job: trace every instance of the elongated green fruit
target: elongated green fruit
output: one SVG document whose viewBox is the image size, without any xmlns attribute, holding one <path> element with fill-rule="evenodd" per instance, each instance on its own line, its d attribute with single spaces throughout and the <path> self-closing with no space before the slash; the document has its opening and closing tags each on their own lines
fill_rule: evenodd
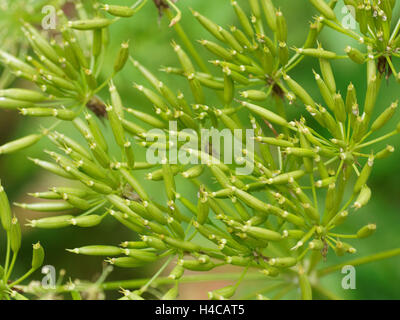
<svg viewBox="0 0 400 320">
<path fill-rule="evenodd" d="M 21 233 L 21 228 L 18 220 L 15 216 L 12 220 L 12 223 L 9 235 L 10 238 L 11 248 L 14 253 L 14 254 L 18 252 L 21 246 L 21 242 L 22 238 Z"/>
<path fill-rule="evenodd" d="M 2 185 L 0 180 L 0 217 L 1 223 L 4 229 L 4 230 L 8 231 L 11 229 L 12 225 L 12 214 L 8 198 Z"/>
<path fill-rule="evenodd" d="M 45 256 L 44 250 L 40 243 L 39 242 L 33 245 L 32 263 L 31 264 L 33 270 L 36 270 L 42 266 L 44 260 L 44 256 Z"/>
<path fill-rule="evenodd" d="M 361 189 L 367 182 L 372 170 L 372 168 L 374 161 L 374 157 L 372 156 L 371 155 L 368 159 L 368 160 L 364 166 L 355 184 L 353 191 L 355 194 L 359 193 Z"/>
<path fill-rule="evenodd" d="M 247 108 L 251 111 L 257 114 L 266 120 L 271 122 L 288 128 L 289 124 L 285 119 L 271 111 L 260 106 L 246 102 L 242 101 L 240 101 L 241 105 L 242 105 Z"/>
<path fill-rule="evenodd" d="M 70 215 L 65 215 L 61 216 L 49 217 L 36 220 L 29 221 L 28 225 L 34 228 L 47 229 L 54 229 L 67 227 L 71 225 L 72 223 L 71 221 L 74 217 Z"/>
<path fill-rule="evenodd" d="M 391 119 L 394 114 L 396 110 L 398 105 L 398 101 L 395 101 L 397 102 L 393 102 L 383 113 L 382 112 L 379 116 L 373 123 L 371 126 L 371 130 L 374 131 L 376 131 L 380 129 Z"/>
<path fill-rule="evenodd" d="M 80 254 L 94 256 L 117 256 L 123 254 L 124 254 L 124 249 L 119 248 L 119 247 L 103 245 L 94 245 L 90 246 L 86 246 L 78 248 L 72 249 L 68 249 L 66 250 L 73 253 Z"/>
<path fill-rule="evenodd" d="M 105 4 L 102 9 L 110 14 L 114 16 L 121 17 L 125 17 L 125 18 L 133 16 L 135 14 L 135 10 L 131 8 L 126 6 L 122 6 L 116 5 Z"/>
<path fill-rule="evenodd" d="M 357 238 L 362 239 L 360 238 L 365 238 L 371 236 L 374 232 L 375 234 L 376 229 L 376 225 L 374 224 L 369 224 L 361 228 L 357 233 Z"/>
<path fill-rule="evenodd" d="M 105 18 L 94 18 L 96 19 L 88 20 L 83 20 L 69 21 L 68 23 L 68 27 L 79 30 L 88 30 L 99 29 L 104 28 L 110 25 L 113 21 Z"/>
<path fill-rule="evenodd" d="M 258 239 L 266 240 L 271 241 L 277 241 L 282 240 L 282 236 L 280 233 L 270 230 L 264 228 L 249 226 L 245 225 L 242 229 L 244 232 Z"/>
<path fill-rule="evenodd" d="M 323 0 L 310 0 L 310 3 L 323 15 L 327 18 L 331 20 L 336 20 L 336 17 L 334 12 L 330 6 Z"/>
<path fill-rule="evenodd" d="M 272 266 L 279 268 L 287 268 L 296 265 L 297 261 L 297 259 L 293 257 L 283 257 L 281 258 L 273 258 L 268 261 L 268 263 Z"/>
<path fill-rule="evenodd" d="M 16 152 L 29 147 L 33 145 L 39 141 L 43 136 L 44 135 L 38 134 L 34 134 L 12 141 L 1 146 L 0 147 L 0 155 L 3 154 L 8 154 Z"/>
</svg>

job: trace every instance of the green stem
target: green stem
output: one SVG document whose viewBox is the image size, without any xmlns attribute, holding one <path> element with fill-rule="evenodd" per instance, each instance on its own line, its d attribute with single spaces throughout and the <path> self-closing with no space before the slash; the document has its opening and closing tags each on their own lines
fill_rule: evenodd
<svg viewBox="0 0 400 320">
<path fill-rule="evenodd" d="M 9 278 L 11 274 L 15 264 L 18 254 L 18 252 L 14 252 L 13 255 L 13 257 L 9 268 L 6 275 L 5 281 L 7 281 Z"/>
<path fill-rule="evenodd" d="M 338 296 L 327 289 L 318 284 L 312 284 L 312 288 L 319 294 L 323 296 L 324 296 L 330 300 L 344 300 Z"/>
<path fill-rule="evenodd" d="M 357 150 L 373 144 L 384 140 L 389 138 L 397 134 L 398 133 L 397 130 L 395 130 L 387 134 L 373 140 L 367 142 L 363 144 L 358 145 L 355 149 Z"/>
<path fill-rule="evenodd" d="M 10 289 L 11 288 L 15 286 L 20 283 L 28 277 L 35 271 L 37 270 L 35 269 L 30 269 L 30 270 L 18 279 L 9 285 Z"/>
<path fill-rule="evenodd" d="M 174 26 L 175 31 L 178 35 L 185 46 L 190 53 L 191 54 L 202 71 L 206 73 L 210 73 L 207 67 L 200 56 L 188 37 L 180 24 L 181 23 L 176 23 Z M 166 14 L 169 20 L 172 21 L 174 17 L 170 10 L 168 9 L 163 10 Z"/>
<path fill-rule="evenodd" d="M 8 230 L 7 235 L 7 242 L 6 257 L 4 267 L 4 281 L 6 281 L 7 277 L 9 263 L 10 255 L 11 244 L 10 239 L 10 233 Z"/>
<path fill-rule="evenodd" d="M 169 264 L 172 260 L 174 257 L 175 256 L 170 256 L 167 260 L 161 267 L 154 275 L 151 279 L 142 286 L 139 291 L 139 295 L 140 295 L 145 292 L 148 288 L 159 276 Z"/>
<path fill-rule="evenodd" d="M 368 263 L 385 259 L 400 255 L 400 248 L 396 248 L 398 249 L 394 249 L 379 253 L 375 254 L 365 257 L 352 260 L 325 268 L 318 271 L 318 276 L 321 277 L 325 276 L 338 270 L 341 270 L 344 266 L 349 265 L 356 266 Z"/>
</svg>

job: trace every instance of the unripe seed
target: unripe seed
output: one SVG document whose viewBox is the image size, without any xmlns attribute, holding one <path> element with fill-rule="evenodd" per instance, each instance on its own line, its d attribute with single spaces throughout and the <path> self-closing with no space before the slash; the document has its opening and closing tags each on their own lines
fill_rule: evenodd
<svg viewBox="0 0 400 320">
<path fill-rule="evenodd" d="M 14 253 L 14 254 L 18 252 L 21 246 L 21 228 L 17 218 L 15 216 L 12 220 L 11 228 L 9 233 L 11 248 Z"/>
<path fill-rule="evenodd" d="M 63 228 L 71 225 L 72 223 L 71 221 L 74 217 L 70 215 L 65 215 L 61 216 L 49 217 L 30 221 L 28 225 L 34 228 L 45 229 L 52 229 Z"/>
<path fill-rule="evenodd" d="M 224 41 L 224 37 L 220 34 L 219 27 L 218 25 L 213 22 L 196 11 L 195 11 L 191 9 L 191 11 L 194 17 L 199 21 L 202 26 L 216 38 L 221 41 Z"/>
<path fill-rule="evenodd" d="M 240 22 L 246 34 L 251 38 L 255 37 L 254 36 L 254 31 L 251 24 L 242 8 L 238 5 L 237 1 L 232 0 L 231 3 Z"/>
<path fill-rule="evenodd" d="M 358 50 L 349 46 L 348 45 L 345 49 L 346 54 L 348 55 L 350 59 L 359 64 L 363 64 L 365 61 L 365 55 Z"/>
<path fill-rule="evenodd" d="M 135 10 L 129 7 L 125 6 L 113 5 L 106 4 L 101 8 L 105 11 L 114 16 L 121 17 L 130 17 L 134 15 L 135 11 Z"/>
<path fill-rule="evenodd" d="M 77 254 L 80 254 L 94 256 L 116 256 L 120 255 L 124 253 L 124 250 L 118 247 L 113 246 L 101 245 L 91 245 L 73 249 L 67 249 L 67 251 Z"/>
<path fill-rule="evenodd" d="M 3 154 L 10 154 L 29 147 L 37 143 L 43 136 L 42 134 L 33 134 L 22 138 L 12 141 L 1 146 L 0 147 L 0 155 Z"/>
<path fill-rule="evenodd" d="M 337 58 L 337 56 L 335 52 L 328 51 L 321 48 L 316 48 L 318 49 L 312 48 L 299 48 L 295 51 L 299 54 L 316 58 L 321 59 L 333 59 Z"/>
<path fill-rule="evenodd" d="M 276 31 L 277 27 L 276 16 L 276 10 L 271 0 L 261 0 L 261 4 L 264 12 L 265 17 L 270 29 L 273 31 Z"/>
<path fill-rule="evenodd" d="M 332 20 L 336 20 L 336 17 L 334 12 L 330 6 L 323 0 L 310 0 L 310 3 L 323 15 L 328 19 Z"/>
<path fill-rule="evenodd" d="M 71 224 L 75 226 L 82 227 L 92 227 L 96 226 L 100 224 L 103 218 L 103 216 L 95 215 L 90 215 L 86 216 L 79 216 L 71 219 Z"/>
<path fill-rule="evenodd" d="M 270 111 L 269 110 L 254 104 L 249 103 L 242 101 L 240 101 L 241 105 L 242 105 L 247 108 L 251 111 L 257 114 L 266 120 L 284 127 L 288 127 L 290 125 L 289 124 L 285 119 Z"/>
<path fill-rule="evenodd" d="M 197 260 L 182 260 L 182 259 L 178 261 L 178 264 L 182 266 L 185 270 L 186 269 L 194 271 L 208 271 L 214 268 L 215 266 L 216 265 L 212 262 L 209 262 L 205 264 L 202 263 Z"/>
<path fill-rule="evenodd" d="M 43 247 L 41 246 L 39 242 L 33 245 L 32 263 L 31 264 L 33 270 L 36 270 L 42 266 L 44 259 L 45 254 L 44 251 Z"/>
<path fill-rule="evenodd" d="M 375 234 L 376 229 L 376 225 L 374 224 L 369 224 L 361 228 L 357 233 L 357 238 L 362 239 L 360 238 L 365 238 L 371 236 L 374 232 Z"/>
<path fill-rule="evenodd" d="M 288 268 L 293 266 L 296 265 L 297 261 L 297 259 L 292 257 L 284 257 L 282 258 L 273 258 L 268 261 L 270 265 L 279 268 Z"/>
<path fill-rule="evenodd" d="M 271 241 L 277 241 L 282 240 L 282 235 L 277 232 L 263 228 L 258 227 L 248 226 L 247 225 L 242 228 L 242 231 L 258 239 L 266 240 Z"/>
<path fill-rule="evenodd" d="M 368 203 L 371 197 L 371 192 L 370 188 L 366 185 L 364 185 L 361 189 L 361 190 L 354 204 L 354 208 L 355 206 L 356 210 L 359 209 L 364 206 Z"/>
<path fill-rule="evenodd" d="M 114 72 L 116 73 L 123 69 L 128 59 L 129 55 L 129 42 L 123 42 L 118 53 L 117 57 L 115 61 L 114 68 Z"/>
<path fill-rule="evenodd" d="M 8 198 L 0 181 L 0 218 L 2 226 L 3 226 L 4 230 L 9 231 L 12 227 L 12 216 L 11 209 L 10 207 Z"/>
<path fill-rule="evenodd" d="M 106 261 L 115 266 L 123 268 L 132 268 L 141 267 L 147 263 L 145 262 L 132 257 L 119 257 L 117 258 L 112 258 Z"/>
<path fill-rule="evenodd" d="M 322 240 L 318 239 L 315 239 L 310 242 L 309 243 L 309 248 L 313 250 L 322 250 L 324 246 L 324 244 Z"/>
<path fill-rule="evenodd" d="M 99 29 L 104 28 L 110 25 L 113 21 L 108 19 L 102 18 L 94 18 L 96 19 L 88 20 L 83 20 L 69 21 L 68 23 L 68 27 L 78 30 L 88 30 Z"/>
<path fill-rule="evenodd" d="M 389 145 L 387 147 L 377 153 L 375 156 L 376 159 L 384 159 L 391 155 L 394 152 L 395 148 L 393 146 Z"/>
<path fill-rule="evenodd" d="M 208 295 L 209 299 L 214 300 L 222 300 L 231 298 L 235 293 L 237 288 L 238 287 L 234 285 L 230 285 L 223 288 L 215 290 L 208 292 Z"/>
<path fill-rule="evenodd" d="M 371 155 L 368 159 L 368 160 L 364 166 L 355 184 L 353 191 L 355 194 L 359 193 L 362 188 L 366 183 L 371 173 L 373 164 L 374 162 L 374 156 Z"/>
<path fill-rule="evenodd" d="M 382 112 L 379 116 L 373 123 L 371 126 L 371 130 L 374 131 L 376 131 L 383 127 L 392 117 L 396 110 L 398 105 L 398 101 L 395 101 L 397 102 L 393 102 L 383 113 Z"/>
</svg>

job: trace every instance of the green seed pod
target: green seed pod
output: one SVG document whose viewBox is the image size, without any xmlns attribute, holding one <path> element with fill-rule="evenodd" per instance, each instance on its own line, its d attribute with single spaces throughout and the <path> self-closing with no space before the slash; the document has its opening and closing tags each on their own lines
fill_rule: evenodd
<svg viewBox="0 0 400 320">
<path fill-rule="evenodd" d="M 203 224 L 207 221 L 209 213 L 209 206 L 207 193 L 205 191 L 204 186 L 200 186 L 199 196 L 197 210 L 197 221 L 199 224 Z"/>
<path fill-rule="evenodd" d="M 4 190 L 3 186 L 1 184 L 1 180 L 0 182 L 0 218 L 3 228 L 7 231 L 11 230 L 12 226 L 12 214 L 7 195 Z"/>
<path fill-rule="evenodd" d="M 226 30 L 221 27 L 218 28 L 218 29 L 220 33 L 223 37 L 223 39 L 222 41 L 226 43 L 228 45 L 233 49 L 240 53 L 241 53 L 245 50 L 244 49 L 241 45 L 236 39 L 230 32 Z"/>
<path fill-rule="evenodd" d="M 374 131 L 376 131 L 383 127 L 392 117 L 396 110 L 398 105 L 398 101 L 395 101 L 397 102 L 393 102 L 383 113 L 382 112 L 379 116 L 373 123 L 371 126 L 371 130 Z"/>
<path fill-rule="evenodd" d="M 91 245 L 73 249 L 67 249 L 67 251 L 77 254 L 87 255 L 94 256 L 116 256 L 120 255 L 124 253 L 124 249 L 119 248 L 119 247 L 103 245 Z"/>
<path fill-rule="evenodd" d="M 378 152 L 375 156 L 375 159 L 384 159 L 391 155 L 394 151 L 395 149 L 393 146 L 389 145 L 387 147 L 382 150 Z"/>
<path fill-rule="evenodd" d="M 40 92 L 24 89 L 12 88 L 10 89 L 0 90 L 0 97 L 10 98 L 10 99 L 23 101 L 34 102 L 32 103 L 42 102 L 48 99 L 48 97 L 42 93 Z"/>
<path fill-rule="evenodd" d="M 310 3 L 325 17 L 330 20 L 336 20 L 336 17 L 334 12 L 330 6 L 323 0 L 310 0 Z"/>
<path fill-rule="evenodd" d="M 281 42 L 286 42 L 287 40 L 287 27 L 286 20 L 283 15 L 283 13 L 279 10 L 277 11 L 276 12 L 276 26 L 277 40 Z"/>
<path fill-rule="evenodd" d="M 50 137 L 55 137 L 56 141 L 65 146 L 72 149 L 73 150 L 88 159 L 93 159 L 91 155 L 87 150 L 87 149 L 80 145 L 79 143 L 65 135 L 56 132 Z M 88 133 L 88 130 L 84 135 L 85 137 Z"/>
<path fill-rule="evenodd" d="M 178 260 L 178 264 L 182 266 L 185 269 L 193 271 L 208 271 L 214 268 L 215 266 L 216 265 L 212 262 L 209 262 L 204 264 L 202 263 L 197 260 L 184 260 L 180 259 L 182 260 Z"/>
<path fill-rule="evenodd" d="M 330 91 L 328 87 L 322 79 L 319 74 L 318 74 L 314 72 L 316 82 L 317 82 L 320 92 L 323 98 L 330 110 L 335 111 L 335 104 L 332 93 Z"/>
<path fill-rule="evenodd" d="M 34 134 L 12 141 L 1 146 L 0 147 L 0 155 L 3 154 L 8 154 L 16 152 L 29 147 L 37 143 L 43 136 L 42 134 Z"/>
<path fill-rule="evenodd" d="M 147 243 L 143 241 L 125 241 L 120 244 L 121 247 L 126 248 L 140 249 L 144 249 L 149 247 Z M 146 236 L 141 236 L 144 237 Z"/>
<path fill-rule="evenodd" d="M 87 201 L 76 196 L 65 193 L 61 196 L 63 196 L 63 200 L 64 200 L 70 204 L 74 207 L 85 211 L 91 208 L 91 204 Z"/>
<path fill-rule="evenodd" d="M 324 242 L 322 240 L 318 239 L 315 239 L 309 242 L 309 248 L 313 250 L 322 250 L 324 246 Z"/>
<path fill-rule="evenodd" d="M 148 100 L 155 105 L 155 106 L 163 111 L 167 111 L 168 110 L 168 106 L 160 96 L 151 90 L 144 87 L 144 86 L 136 84 L 134 84 L 134 87 L 145 95 Z"/>
<path fill-rule="evenodd" d="M 374 161 L 374 157 L 372 154 L 368 159 L 368 160 L 364 166 L 356 182 L 353 190 L 354 194 L 358 194 L 361 190 L 362 188 L 367 182 L 372 170 L 372 168 Z"/>
<path fill-rule="evenodd" d="M 301 170 L 297 170 L 290 172 L 281 174 L 267 180 L 268 184 L 285 184 L 289 182 L 291 182 L 300 178 L 305 175 L 305 171 Z"/>
<path fill-rule="evenodd" d="M 336 87 L 335 78 L 333 74 L 332 68 L 330 63 L 329 60 L 325 59 L 319 59 L 320 67 L 323 79 L 324 79 L 324 81 L 330 90 L 332 94 L 336 93 Z"/>
<path fill-rule="evenodd" d="M 141 267 L 145 265 L 147 263 L 145 262 L 132 257 L 119 257 L 117 258 L 112 258 L 106 261 L 115 266 L 123 268 L 132 268 Z"/>
<path fill-rule="evenodd" d="M 358 50 L 349 46 L 348 45 L 345 49 L 346 54 L 348 55 L 351 60 L 359 64 L 363 64 L 365 61 L 365 55 Z"/>
<path fill-rule="evenodd" d="M 278 241 L 282 240 L 282 235 L 277 232 L 263 228 L 258 227 L 248 226 L 247 225 L 242 228 L 242 231 L 255 238 L 258 239 L 266 240 L 271 241 Z"/>
<path fill-rule="evenodd" d="M 201 249 L 202 248 L 198 245 L 192 242 L 175 239 L 167 236 L 162 235 L 160 238 L 168 245 L 175 248 L 186 251 L 193 252 L 200 251 Z"/>
<path fill-rule="evenodd" d="M 281 257 L 283 258 L 277 257 L 279 258 L 271 258 L 268 262 L 270 265 L 279 268 L 288 268 L 293 266 L 297 264 L 297 259 L 293 257 Z"/>
<path fill-rule="evenodd" d="M 168 277 L 169 278 L 174 280 L 178 280 L 183 276 L 184 272 L 185 269 L 180 265 L 178 263 L 172 270 Z"/>
<path fill-rule="evenodd" d="M 353 206 L 357 209 L 355 210 L 359 209 L 364 206 L 368 203 L 371 197 L 371 189 L 366 185 L 364 185 L 361 189 L 361 190 Z"/>
<path fill-rule="evenodd" d="M 74 208 L 75 207 L 66 202 L 41 202 L 39 203 L 35 203 L 27 204 L 23 203 L 23 204 L 19 203 L 15 203 L 13 204 L 17 206 L 27 210 L 42 212 L 52 212 L 69 210 Z"/>
<path fill-rule="evenodd" d="M 248 91 L 243 91 L 240 93 L 243 98 L 248 99 L 255 101 L 264 101 L 268 98 L 268 94 L 262 91 L 258 90 L 246 90 Z"/>
<path fill-rule="evenodd" d="M 245 13 L 236 1 L 232 0 L 231 3 L 239 20 L 239 21 L 243 28 L 246 34 L 251 38 L 255 37 L 254 36 L 254 31 L 250 22 L 247 17 Z"/>
<path fill-rule="evenodd" d="M 125 6 L 113 5 L 112 5 L 107 4 L 103 5 L 102 9 L 112 15 L 118 17 L 122 17 L 126 18 L 130 17 L 134 15 L 136 11 L 133 9 L 129 7 Z"/>
<path fill-rule="evenodd" d="M 340 93 L 336 93 L 338 94 L 334 94 L 333 97 L 335 108 L 334 110 L 335 116 L 340 122 L 344 123 L 346 120 L 346 111 L 344 101 Z"/>
<path fill-rule="evenodd" d="M 216 38 L 221 41 L 224 41 L 224 37 L 220 34 L 219 30 L 219 26 L 213 22 L 196 11 L 195 11 L 191 9 L 191 11 L 194 17 L 199 21 L 202 26 Z"/>
<path fill-rule="evenodd" d="M 129 57 L 129 42 L 123 42 L 118 53 L 117 57 L 115 61 L 114 68 L 114 73 L 116 73 L 123 69 Z"/>
<path fill-rule="evenodd" d="M 357 238 L 362 239 L 360 238 L 365 238 L 371 236 L 374 232 L 375 234 L 376 229 L 376 225 L 374 224 L 369 224 L 361 228 L 357 233 Z"/>
<path fill-rule="evenodd" d="M 306 106 L 310 106 L 314 108 L 315 108 L 315 103 L 314 101 L 304 88 L 303 88 L 295 81 L 289 76 L 285 74 L 283 78 L 290 88 L 294 93 Z"/>
<path fill-rule="evenodd" d="M 316 48 L 299 48 L 295 51 L 299 54 L 316 58 L 321 59 L 335 59 L 337 56 L 335 52 L 327 51 L 320 48 L 314 49 Z"/>
<path fill-rule="evenodd" d="M 185 171 L 180 174 L 185 178 L 189 179 L 193 179 L 199 177 L 204 171 L 204 166 L 202 165 L 196 165 Z"/>
<path fill-rule="evenodd" d="M 146 113 L 133 109 L 128 108 L 127 111 L 129 113 L 133 115 L 138 119 L 152 126 L 153 127 L 162 129 L 166 128 L 166 123 Z"/>
<path fill-rule="evenodd" d="M 176 189 L 174 175 L 170 166 L 167 159 L 162 159 L 162 166 L 163 178 L 168 199 L 174 201 L 175 199 L 176 193 Z"/>
<path fill-rule="evenodd" d="M 79 216 L 71 219 L 71 225 L 87 228 L 88 227 L 92 227 L 96 226 L 100 224 L 103 218 L 103 216 L 95 215 L 90 215 L 86 216 Z"/>
<path fill-rule="evenodd" d="M 288 63 L 289 57 L 289 51 L 287 45 L 287 44 L 288 43 L 280 41 L 278 45 L 278 51 L 279 61 L 282 66 L 284 66 Z"/>
<path fill-rule="evenodd" d="M 116 143 L 122 148 L 124 148 L 125 142 L 125 137 L 124 132 L 121 121 L 120 120 L 116 111 L 113 106 L 107 106 L 106 110 L 107 112 L 108 117 L 114 136 Z"/>
<path fill-rule="evenodd" d="M 71 221 L 74 217 L 70 215 L 64 215 L 62 216 L 57 216 L 44 218 L 30 221 L 28 225 L 34 228 L 45 229 L 55 229 L 67 227 L 71 225 Z"/>
<path fill-rule="evenodd" d="M 107 152 L 108 150 L 108 146 L 101 129 L 100 128 L 97 122 L 94 117 L 90 114 L 86 113 L 85 115 L 85 119 L 86 119 L 91 133 L 96 143 L 100 145 L 103 150 Z"/>
<path fill-rule="evenodd" d="M 142 236 L 142 239 L 146 245 L 147 246 L 149 246 L 158 250 L 167 250 L 168 248 L 165 243 L 161 240 L 155 237 L 149 236 Z"/>
<path fill-rule="evenodd" d="M 231 298 L 235 293 L 237 288 L 237 286 L 235 285 L 229 285 L 229 286 L 208 292 L 208 296 L 210 300 L 222 300 Z"/>
<path fill-rule="evenodd" d="M 199 43 L 212 53 L 225 60 L 229 60 L 228 61 L 232 60 L 232 55 L 228 50 L 217 44 L 213 42 L 206 40 L 200 40 Z"/>
<path fill-rule="evenodd" d="M 376 101 L 378 94 L 378 80 L 375 74 L 371 76 L 371 78 L 369 82 L 368 81 L 366 96 L 364 107 L 364 112 L 371 117 L 373 109 L 375 107 Z"/>
<path fill-rule="evenodd" d="M 330 220 L 329 225 L 339 226 L 339 225 L 343 224 L 346 219 L 347 219 L 348 215 L 348 211 L 344 211 L 337 213 L 335 217 L 333 217 L 331 221 Z"/>
<path fill-rule="evenodd" d="M 19 250 L 21 246 L 21 237 L 22 239 L 21 232 L 21 228 L 17 218 L 15 216 L 12 220 L 12 222 L 9 234 L 11 246 L 11 248 L 14 254 L 16 254 Z"/>
<path fill-rule="evenodd" d="M 325 179 L 319 180 L 316 182 L 315 181 L 315 186 L 319 188 L 323 188 L 335 183 L 336 181 L 336 177 L 330 177 Z"/>
<path fill-rule="evenodd" d="M 83 20 L 69 21 L 67 25 L 70 28 L 78 30 L 91 30 L 104 28 L 108 26 L 113 23 L 113 21 L 105 18 L 94 18 L 96 19 L 88 20 Z"/>
<path fill-rule="evenodd" d="M 8 66 L 16 70 L 21 71 L 30 76 L 33 77 L 37 74 L 36 70 L 28 64 L 24 62 L 10 54 L 1 50 L 0 51 L 0 58 L 3 63 Z"/>
<path fill-rule="evenodd" d="M 242 105 L 248 109 L 266 120 L 284 127 L 288 127 L 289 123 L 283 118 L 265 108 L 249 103 L 242 101 L 240 101 L 241 105 Z"/>
<path fill-rule="evenodd" d="M 261 0 L 261 3 L 264 14 L 269 27 L 272 31 L 276 31 L 277 29 L 277 24 L 276 19 L 277 21 L 276 14 L 276 10 L 271 0 Z"/>
<path fill-rule="evenodd" d="M 132 188 L 136 191 L 142 200 L 147 200 L 148 198 L 148 196 L 146 192 L 140 184 L 132 174 L 127 170 L 123 168 L 120 168 L 119 171 Z"/>
<path fill-rule="evenodd" d="M 248 50 L 252 48 L 252 45 L 250 41 L 244 33 L 239 29 L 234 26 L 232 26 L 231 25 L 230 30 L 235 38 L 245 50 Z"/>
<path fill-rule="evenodd" d="M 134 249 L 123 249 L 123 251 L 126 255 L 134 258 L 141 261 L 148 262 L 153 262 L 157 260 L 158 258 L 156 254 L 155 253 L 142 250 Z"/>
<path fill-rule="evenodd" d="M 40 268 L 42 266 L 44 259 L 45 254 L 44 251 L 43 247 L 41 246 L 39 242 L 33 245 L 32 263 L 31 264 L 32 267 L 32 270 L 36 270 Z"/>
</svg>

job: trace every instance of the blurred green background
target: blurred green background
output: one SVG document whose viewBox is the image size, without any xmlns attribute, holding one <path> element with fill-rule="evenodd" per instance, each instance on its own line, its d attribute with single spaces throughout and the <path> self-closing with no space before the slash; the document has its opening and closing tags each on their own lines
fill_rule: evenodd
<svg viewBox="0 0 400 320">
<path fill-rule="evenodd" d="M 63 250 L 90 244 L 115 244 L 132 239 L 133 235 L 119 224 L 108 218 L 101 226 L 89 230 L 67 229 L 43 231 L 24 229 L 23 250 L 15 272 L 20 275 L 29 267 L 31 256 L 31 244 L 40 240 L 46 251 L 45 263 L 67 271 L 67 277 L 94 280 L 102 271 L 101 259 L 74 255 Z M 352 215 L 342 232 L 351 232 L 368 223 L 377 223 L 377 233 L 371 238 L 351 242 L 357 249 L 357 257 L 400 246 L 400 153 L 397 149 L 390 158 L 376 162 L 370 184 L 373 191 L 372 200 L 367 207 Z M 123 19 L 111 26 L 111 44 L 102 77 L 108 76 L 121 41 L 130 40 L 132 55 L 175 90 L 182 89 L 187 92 L 186 82 L 179 77 L 158 72 L 160 66 L 178 66 L 178 62 L 170 44 L 172 39 L 179 40 L 164 18 L 159 17 L 153 4 L 150 0 L 146 7 L 131 19 Z M 340 296 L 349 299 L 400 299 L 400 257 L 357 267 L 357 290 L 342 290 L 341 285 L 342 275 L 338 272 L 324 279 L 323 283 Z M 0 157 L 0 176 L 11 200 L 19 202 L 30 201 L 25 193 L 45 190 L 50 186 L 58 186 L 64 182 L 36 168 L 26 156 L 43 158 L 43 150 L 50 145 L 46 139 L 37 145 L 17 154 Z M 222 26 L 239 25 L 228 0 L 180 0 L 178 4 L 183 14 L 182 25 L 193 41 L 204 38 L 212 39 L 190 14 L 189 7 L 193 8 Z M 290 46 L 301 46 L 305 39 L 310 19 L 317 13 L 306 0 L 279 0 L 274 3 L 281 8 L 288 22 Z M 41 125 L 46 126 L 51 122 L 45 120 L 23 119 L 14 112 L 0 111 L 0 144 L 33 132 Z M 151 106 L 132 86 L 133 81 L 141 83 L 145 81 L 129 62 L 123 71 L 115 78 L 115 82 L 126 106 L 150 111 Z M 345 94 L 348 83 L 353 82 L 357 89 L 358 98 L 363 102 L 366 85 L 366 72 L 364 68 L 344 60 L 338 60 L 333 63 L 338 89 Z M 314 60 L 307 58 L 289 74 L 304 86 L 316 100 L 321 100 L 311 69 L 320 70 Z M 346 44 L 355 46 L 359 44 L 326 29 L 322 32 L 320 40 L 324 48 L 342 54 Z M 391 79 L 383 84 L 375 112 L 376 116 L 399 97 L 399 85 Z M 110 275 L 108 280 L 129 279 L 148 275 L 152 270 L 117 271 Z M 188 290 L 184 290 L 182 298 L 205 298 L 209 287 L 193 284 Z M 141 178 L 145 186 L 152 188 L 152 198 L 165 198 L 162 185 L 145 181 L 142 173 Z M 180 181 L 177 185 L 192 201 L 195 197 L 195 188 Z M 301 104 L 297 103 L 289 107 L 291 117 L 296 117 L 300 114 L 307 116 Z M 23 211 L 16 208 L 15 211 L 21 222 L 40 214 Z M 400 146 L 400 134 L 377 146 L 377 150 L 388 144 Z M 207 91 L 208 105 L 218 105 L 214 92 Z M 330 252 L 326 265 L 354 257 L 337 258 Z M 64 125 L 57 128 L 79 138 L 70 125 Z M 212 57 L 200 46 L 196 44 L 200 54 L 208 59 Z M 132 1 L 107 1 L 112 4 L 131 5 Z M 338 17 L 342 16 L 342 3 L 340 0 L 336 12 Z M 4 252 L 4 234 L 1 234 L 0 253 Z M 398 112 L 389 126 L 394 126 L 400 119 Z M 34 278 L 41 279 L 43 275 L 36 271 Z M 108 98 L 106 91 L 101 94 L 106 102 Z M 246 7 L 247 1 L 238 1 Z M 396 20 L 400 12 L 398 4 Z"/>
</svg>

